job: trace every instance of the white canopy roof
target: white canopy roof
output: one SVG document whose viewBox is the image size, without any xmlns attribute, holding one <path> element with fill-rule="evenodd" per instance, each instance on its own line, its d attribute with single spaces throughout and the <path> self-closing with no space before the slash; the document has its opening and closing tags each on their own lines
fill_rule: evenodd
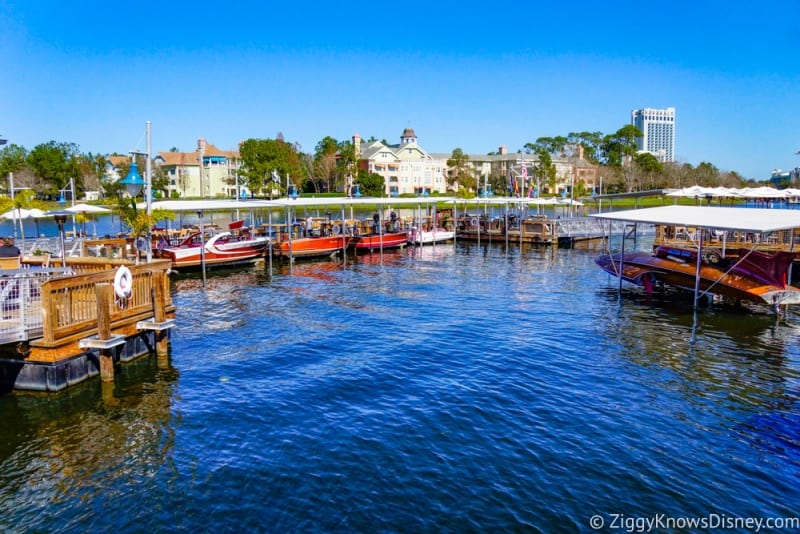
<svg viewBox="0 0 800 534">
<path fill-rule="evenodd" d="M 361 197 L 356 198 L 340 197 L 299 197 L 294 199 L 288 198 L 282 198 L 271 200 L 176 200 L 155 201 L 150 205 L 154 209 L 162 209 L 174 211 L 201 211 L 272 208 L 321 206 L 364 205 L 409 205 L 428 204 L 442 202 L 451 202 L 456 199 L 452 197 L 421 197 L 399 198 Z M 145 208 L 145 203 L 140 203 L 136 206 L 141 209 Z"/>
<path fill-rule="evenodd" d="M 629 210 L 590 215 L 596 218 L 640 223 L 673 225 L 753 232 L 767 232 L 800 227 L 800 210 L 755 208 L 699 206 L 668 205 L 668 206 Z"/>
<path fill-rule="evenodd" d="M 173 211 L 205 211 L 222 210 L 251 209 L 271 207 L 279 206 L 273 202 L 266 200 L 229 200 L 168 200 L 152 202 L 151 207 L 154 209 L 163 209 Z M 139 203 L 136 208 L 145 209 L 145 203 Z"/>
<path fill-rule="evenodd" d="M 583 206 L 581 202 L 570 198 L 552 197 L 490 197 L 486 198 L 482 197 L 477 198 L 461 199 L 457 199 L 457 202 L 469 204 L 478 204 L 501 205 L 511 204 L 524 205 L 554 205 L 561 206 L 568 205 Z"/>
<path fill-rule="evenodd" d="M 388 198 L 380 197 L 359 197 L 355 198 L 345 197 L 299 197 L 295 199 L 287 198 L 282 198 L 272 201 L 274 205 L 282 207 L 303 206 L 320 206 L 383 205 L 410 205 L 429 204 L 443 202 L 451 202 L 456 199 L 452 197 L 392 197 Z"/>
</svg>

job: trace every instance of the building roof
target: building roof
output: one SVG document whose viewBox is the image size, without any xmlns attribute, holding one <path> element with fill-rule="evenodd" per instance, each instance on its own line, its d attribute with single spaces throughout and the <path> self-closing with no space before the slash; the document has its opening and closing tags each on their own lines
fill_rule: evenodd
<svg viewBox="0 0 800 534">
<path fill-rule="evenodd" d="M 199 157 L 199 150 L 191 152 L 159 152 L 158 157 L 163 161 L 162 165 L 171 166 L 195 166 L 199 165 L 198 161 Z M 209 143 L 205 144 L 204 157 L 221 156 L 230 159 L 237 159 L 241 156 L 238 151 L 224 151 Z"/>
<path fill-rule="evenodd" d="M 113 155 L 106 158 L 108 162 L 110 162 L 114 167 L 118 167 L 122 164 L 130 163 L 130 156 L 125 156 Z"/>
</svg>

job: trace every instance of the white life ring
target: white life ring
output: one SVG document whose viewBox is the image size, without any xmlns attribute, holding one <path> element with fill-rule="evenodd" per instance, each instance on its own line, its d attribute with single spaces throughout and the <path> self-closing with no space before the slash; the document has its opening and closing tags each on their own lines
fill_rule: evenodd
<svg viewBox="0 0 800 534">
<path fill-rule="evenodd" d="M 119 299 L 129 299 L 132 294 L 132 275 L 130 270 L 125 266 L 119 266 L 116 272 L 113 285 L 115 294 Z"/>
<path fill-rule="evenodd" d="M 471 226 L 476 227 L 479 225 L 479 220 L 477 217 L 473 217 L 471 220 Z"/>
<path fill-rule="evenodd" d="M 331 231 L 333 235 L 339 235 L 340 231 L 341 231 L 340 226 L 336 223 L 334 223 L 331 228 Z"/>
</svg>

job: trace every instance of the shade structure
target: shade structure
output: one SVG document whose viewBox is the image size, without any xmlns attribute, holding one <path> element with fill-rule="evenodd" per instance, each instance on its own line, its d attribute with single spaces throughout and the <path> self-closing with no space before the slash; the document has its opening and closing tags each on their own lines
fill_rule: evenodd
<svg viewBox="0 0 800 534">
<path fill-rule="evenodd" d="M 66 211 L 72 213 L 104 214 L 111 213 L 112 210 L 98 206 L 87 204 L 77 204 L 72 206 L 64 208 L 63 212 Z"/>
<path fill-rule="evenodd" d="M 740 190 L 741 196 L 745 198 L 785 198 L 789 196 L 784 190 L 779 190 L 775 188 L 764 186 L 760 187 L 752 188 L 744 188 Z"/>
<path fill-rule="evenodd" d="M 23 240 L 25 239 L 23 223 L 21 222 L 25 219 L 36 219 L 36 234 L 39 236 L 38 219 L 47 216 L 46 212 L 36 208 L 31 209 L 15 208 L 0 215 L 0 218 L 14 221 L 15 226 L 18 219 L 20 222 L 20 233 Z"/>
<path fill-rule="evenodd" d="M 621 211 L 601 214 L 591 214 L 590 217 L 639 223 L 672 225 L 677 226 L 691 226 L 712 229 L 753 232 L 767 232 L 800 228 L 800 210 L 770 209 L 764 208 L 720 207 L 707 207 L 674 205 Z"/>
<path fill-rule="evenodd" d="M 8 220 L 24 219 L 33 218 L 37 218 L 46 217 L 47 215 L 44 211 L 35 208 L 31 209 L 16 208 L 0 214 L 0 218 Z"/>
<path fill-rule="evenodd" d="M 95 221 L 93 216 L 95 215 L 111 213 L 112 210 L 98 206 L 83 203 L 79 203 L 69 207 L 64 208 L 63 211 L 76 214 L 88 215 L 92 217 L 83 217 L 83 227 L 84 233 L 86 232 L 85 223 L 85 218 L 91 218 L 93 225 L 93 235 L 97 234 Z"/>
</svg>

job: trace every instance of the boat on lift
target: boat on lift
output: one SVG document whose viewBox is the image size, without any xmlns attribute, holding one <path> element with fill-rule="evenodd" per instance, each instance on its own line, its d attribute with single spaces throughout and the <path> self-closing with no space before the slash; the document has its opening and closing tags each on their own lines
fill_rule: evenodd
<svg viewBox="0 0 800 534">
<path fill-rule="evenodd" d="M 757 243 L 775 233 L 800 227 L 800 214 L 796 210 L 689 206 L 674 205 L 591 215 L 600 219 L 624 221 L 635 228 L 637 224 L 682 226 L 690 229 L 697 236 L 694 248 L 657 246 L 651 251 L 624 252 L 624 235 L 621 252 L 604 254 L 594 260 L 602 269 L 620 279 L 644 287 L 650 292 L 658 284 L 694 291 L 695 303 L 702 294 L 718 295 L 738 301 L 746 300 L 775 306 L 800 303 L 800 289 L 789 284 L 789 269 L 798 253 L 794 251 L 763 252 L 754 248 L 740 248 L 729 254 L 722 254 L 705 239 L 704 235 L 730 231 L 751 233 L 758 236 Z"/>
<path fill-rule="evenodd" d="M 270 238 L 266 236 L 252 236 L 248 229 L 243 228 L 243 221 L 237 221 L 229 225 L 229 231 L 218 232 L 210 235 L 206 232 L 194 231 L 179 244 L 172 247 L 168 246 L 162 241 L 156 245 L 155 256 L 170 259 L 175 269 L 199 268 L 204 262 L 207 267 L 216 266 L 229 266 L 253 263 L 265 255 L 266 248 L 269 244 Z"/>
</svg>

